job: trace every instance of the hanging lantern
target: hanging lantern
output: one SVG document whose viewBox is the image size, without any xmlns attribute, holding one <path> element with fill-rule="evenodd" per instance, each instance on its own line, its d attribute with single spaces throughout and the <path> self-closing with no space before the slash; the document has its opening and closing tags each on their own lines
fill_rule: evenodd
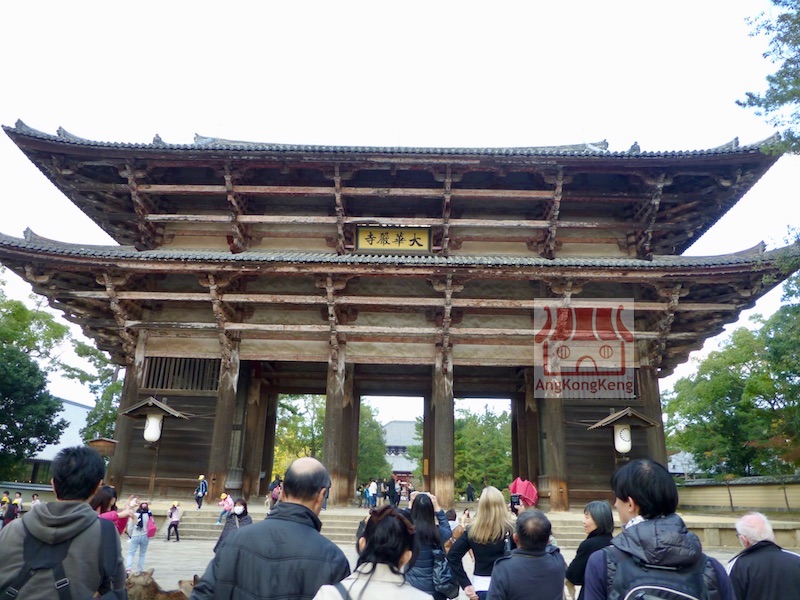
<svg viewBox="0 0 800 600">
<path fill-rule="evenodd" d="M 161 435 L 163 419 L 163 413 L 147 413 L 146 420 L 143 436 L 145 440 L 152 443 L 156 442 L 160 439 Z"/>
<path fill-rule="evenodd" d="M 614 444 L 616 451 L 622 454 L 626 454 L 630 451 L 632 446 L 631 435 L 631 426 L 628 424 L 614 424 Z"/>
</svg>

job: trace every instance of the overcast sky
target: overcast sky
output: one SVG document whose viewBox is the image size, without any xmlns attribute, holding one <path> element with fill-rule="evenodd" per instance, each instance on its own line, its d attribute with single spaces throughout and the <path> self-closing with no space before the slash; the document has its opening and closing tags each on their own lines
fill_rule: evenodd
<svg viewBox="0 0 800 600">
<path fill-rule="evenodd" d="M 758 116 L 734 104 L 747 91 L 763 90 L 765 76 L 776 68 L 762 57 L 767 40 L 750 37 L 746 18 L 771 9 L 769 2 L 736 0 L 501 2 L 171 2 L 7 2 L 0 4 L 0 61 L 4 80 L 0 103 L 0 123 L 12 126 L 17 119 L 51 134 L 60 126 L 78 136 L 102 141 L 149 142 L 157 132 L 167 143 L 191 143 L 194 134 L 252 141 L 345 145 L 468 146 L 531 146 L 608 140 L 611 151 L 625 151 L 636 141 L 645 152 L 713 148 L 738 136 L 743 145 L 770 137 L 774 130 Z M 0 140 L 0 232 L 21 236 L 25 228 L 58 240 L 90 244 L 109 243 L 109 238 L 55 189 L 4 135 Z M 743 250 L 763 240 L 772 248 L 783 244 L 787 225 L 800 223 L 800 203 L 790 177 L 800 171 L 798 157 L 784 157 L 729 214 L 689 250 L 689 254 L 717 254 Z M 380 404 L 382 420 L 417 415 L 422 409 L 418 402 L 405 411 L 392 411 L 388 403 Z M 52 391 L 78 401 L 89 401 L 88 392 L 54 382 Z M 11 295 L 24 296 L 28 289 L 13 274 L 6 274 Z M 758 304 L 757 310 L 769 315 L 779 304 L 778 292 Z"/>
</svg>

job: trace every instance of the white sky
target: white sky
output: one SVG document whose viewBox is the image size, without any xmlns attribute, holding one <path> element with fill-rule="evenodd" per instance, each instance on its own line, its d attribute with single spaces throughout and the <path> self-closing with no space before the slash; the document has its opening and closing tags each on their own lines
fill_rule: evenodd
<svg viewBox="0 0 800 600">
<path fill-rule="evenodd" d="M 644 151 L 703 149 L 723 144 L 737 135 L 743 145 L 769 137 L 774 131 L 757 116 L 733 103 L 747 92 L 760 90 L 775 67 L 762 57 L 767 41 L 751 37 L 745 18 L 771 8 L 767 0 L 723 0 L 523 2 L 185 2 L 0 2 L 0 65 L 3 75 L 0 123 L 12 126 L 17 119 L 51 134 L 60 126 L 79 136 L 104 141 L 149 142 L 156 133 L 169 143 L 191 143 L 194 134 L 264 142 L 432 146 L 531 146 L 608 140 L 611 150 L 624 151 L 636 140 Z M 0 139 L 0 231 L 20 237 L 26 227 L 53 239 L 90 244 L 109 243 L 104 233 L 62 196 L 4 135 Z M 720 254 L 748 248 L 763 240 L 772 248 L 782 244 L 787 225 L 800 223 L 800 202 L 790 177 L 800 171 L 799 158 L 785 156 L 724 219 L 691 248 L 689 254 Z M 379 402 L 381 421 L 421 414 L 421 403 Z M 80 401 L 89 401 L 89 392 L 54 381 L 52 392 Z M 778 292 L 759 302 L 757 310 L 768 315 L 779 306 Z M 22 297 L 29 288 L 8 273 L 10 295 Z"/>
</svg>

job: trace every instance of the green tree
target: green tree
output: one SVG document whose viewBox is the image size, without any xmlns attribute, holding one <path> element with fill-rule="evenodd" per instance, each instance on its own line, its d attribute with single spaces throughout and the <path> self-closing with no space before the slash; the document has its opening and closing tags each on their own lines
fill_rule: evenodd
<svg viewBox="0 0 800 600">
<path fill-rule="evenodd" d="M 512 482 L 511 437 L 511 429 L 510 414 L 505 411 L 499 414 L 492 413 L 486 406 L 483 413 L 474 413 L 465 409 L 457 409 L 454 422 L 454 460 L 455 466 L 454 483 L 457 496 L 466 489 L 467 482 L 471 482 L 478 491 L 485 485 L 492 485 L 502 490 Z M 415 480 L 421 481 L 422 445 L 409 446 L 409 456 L 417 461 L 418 466 L 414 473 Z M 416 425 L 417 436 L 422 439 L 422 419 L 418 417 Z"/>
<path fill-rule="evenodd" d="M 61 409 L 61 403 L 46 391 L 46 376 L 30 356 L 20 349 L 4 342 L 0 346 L 0 435 L 0 479 L 8 479 L 14 471 L 15 465 L 27 457 L 41 450 L 45 445 L 57 442 L 67 423 L 64 419 L 56 419 Z"/>
<path fill-rule="evenodd" d="M 782 140 L 778 147 L 781 151 L 800 152 L 800 0 L 771 0 L 776 9 L 776 15 L 768 19 L 763 13 L 752 21 L 754 28 L 753 35 L 764 35 L 770 37 L 769 47 L 764 56 L 777 65 L 777 71 L 767 77 L 767 89 L 762 93 L 747 92 L 744 100 L 737 102 L 741 106 L 755 109 L 758 115 L 766 117 L 768 121 L 782 132 Z"/>
<path fill-rule="evenodd" d="M 41 310 L 41 299 L 33 299 L 35 308 L 30 308 L 20 301 L 7 298 L 2 287 L 6 283 L 0 279 L 0 344 L 13 346 L 37 361 L 45 371 L 57 370 L 62 365 L 58 358 L 58 352 L 66 341 L 70 340 L 69 330 L 67 326 L 56 321 L 53 315 Z"/>
<path fill-rule="evenodd" d="M 325 409 L 325 397 L 317 395 L 285 395 L 280 398 L 278 406 L 276 437 L 275 471 L 282 473 L 295 458 L 308 456 L 322 458 Z"/>
<path fill-rule="evenodd" d="M 505 411 L 499 414 L 492 413 L 486 406 L 483 413 L 475 413 L 462 409 L 456 410 L 454 447 L 455 457 L 455 487 L 457 494 L 464 491 L 468 481 L 479 490 L 486 485 L 492 485 L 502 490 L 512 482 L 511 439 L 510 414 Z"/>
<path fill-rule="evenodd" d="M 75 354 L 90 364 L 91 371 L 86 370 L 67 365 L 62 366 L 65 376 L 88 386 L 95 399 L 95 405 L 88 414 L 85 427 L 80 430 L 81 437 L 86 441 L 99 437 L 113 438 L 118 410 L 123 384 L 120 374 L 121 367 L 111 362 L 108 354 L 92 346 L 77 340 L 74 345 Z"/>
<path fill-rule="evenodd" d="M 360 420 L 358 442 L 358 463 L 357 482 L 364 482 L 372 478 L 378 479 L 382 477 L 391 477 L 391 467 L 386 458 L 386 446 L 384 429 L 376 418 L 374 409 L 369 404 L 362 402 L 360 410 Z"/>
<path fill-rule="evenodd" d="M 773 444 L 776 423 L 781 417 L 780 383 L 775 376 L 761 332 L 742 328 L 736 330 L 720 350 L 711 353 L 701 362 L 695 375 L 681 379 L 676 383 L 672 394 L 665 394 L 665 410 L 668 415 L 667 429 L 671 444 L 692 453 L 701 471 L 714 474 L 757 475 L 785 473 L 791 471 L 791 466 L 781 459 Z"/>
</svg>

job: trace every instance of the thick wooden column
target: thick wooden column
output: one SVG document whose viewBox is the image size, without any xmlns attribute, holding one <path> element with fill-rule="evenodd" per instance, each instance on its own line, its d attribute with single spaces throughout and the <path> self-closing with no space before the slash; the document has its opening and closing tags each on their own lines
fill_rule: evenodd
<svg viewBox="0 0 800 600">
<path fill-rule="evenodd" d="M 249 501 L 252 495 L 259 496 L 267 412 L 267 405 L 266 398 L 262 398 L 261 390 L 263 383 L 261 378 L 254 375 L 251 379 L 248 389 L 244 435 L 242 492 L 244 498 Z"/>
<path fill-rule="evenodd" d="M 128 466 L 128 458 L 132 441 L 133 419 L 119 414 L 139 401 L 139 391 L 144 371 L 146 342 L 148 333 L 146 329 L 139 332 L 135 354 L 131 362 L 126 367 L 122 393 L 116 421 L 114 439 L 118 440 L 115 454 L 111 459 L 107 471 L 107 483 L 115 487 L 119 495 L 123 491 L 125 474 Z"/>
<path fill-rule="evenodd" d="M 325 428 L 323 444 L 323 461 L 331 476 L 331 487 L 328 500 L 328 506 L 342 506 L 349 502 L 350 496 L 348 488 L 350 461 L 350 444 L 357 444 L 357 440 L 351 437 L 352 429 L 351 425 L 353 405 L 353 365 L 345 364 L 345 346 L 341 345 L 331 351 L 328 368 L 326 397 Z"/>
<path fill-rule="evenodd" d="M 535 396 L 534 383 L 534 370 L 529 368 L 525 370 L 525 393 L 523 405 L 525 417 L 526 438 L 527 442 L 526 449 L 527 454 L 528 478 L 538 489 L 539 486 L 539 477 L 541 473 L 540 440 L 541 434 L 539 420 L 538 403 Z"/>
<path fill-rule="evenodd" d="M 654 368 L 647 366 L 640 366 L 636 371 L 637 384 L 639 397 L 643 404 L 643 413 L 660 425 L 654 427 L 650 427 L 645 430 L 648 457 L 666 467 L 667 463 L 667 456 L 658 379 Z"/>
<path fill-rule="evenodd" d="M 266 413 L 264 429 L 264 438 L 261 462 L 261 467 L 265 474 L 263 479 L 260 481 L 258 495 L 267 495 L 269 483 L 274 479 L 275 472 L 274 465 L 274 453 L 276 433 L 277 415 L 277 411 L 279 396 L 278 392 L 267 388 L 262 383 L 261 390 L 261 402 L 265 404 L 266 409 Z"/>
<path fill-rule="evenodd" d="M 352 395 L 353 401 L 351 420 L 351 437 L 352 443 L 348 444 L 350 452 L 349 459 L 348 484 L 348 498 L 351 499 L 355 497 L 355 492 L 357 485 L 358 459 L 359 447 L 358 443 L 360 431 L 360 418 L 361 394 L 354 391 Z"/>
<path fill-rule="evenodd" d="M 565 433 L 562 398 L 546 397 L 540 400 L 540 410 L 545 432 L 544 447 L 544 459 L 545 475 L 547 475 L 550 500 L 550 510 L 557 511 L 565 511 L 569 509 L 569 496 L 568 492 L 565 447 Z"/>
<path fill-rule="evenodd" d="M 433 469 L 435 452 L 435 448 L 433 434 L 433 408 L 431 395 L 427 395 L 423 397 L 423 422 L 422 443 L 423 451 L 422 458 L 423 462 L 421 470 L 422 474 L 422 482 L 414 482 L 415 488 L 423 490 L 431 490 L 433 487 Z"/>
<path fill-rule="evenodd" d="M 454 497 L 454 414 L 453 375 L 449 352 L 438 350 L 433 374 L 432 397 L 433 427 L 433 440 L 436 446 L 434 457 L 432 490 L 439 502 L 440 506 L 448 507 L 453 505 Z"/>
<path fill-rule="evenodd" d="M 517 396 L 512 396 L 511 401 L 511 437 L 512 459 L 512 479 L 518 476 L 524 479 L 528 479 L 527 448 L 527 433 L 525 425 L 524 399 Z"/>
<path fill-rule="evenodd" d="M 229 360 L 224 358 L 221 366 L 216 405 L 214 426 L 212 434 L 208 473 L 209 489 L 209 494 L 212 499 L 217 497 L 224 491 L 228 474 L 230 458 L 230 447 L 240 368 L 239 345 L 237 341 L 231 347 Z"/>
</svg>

